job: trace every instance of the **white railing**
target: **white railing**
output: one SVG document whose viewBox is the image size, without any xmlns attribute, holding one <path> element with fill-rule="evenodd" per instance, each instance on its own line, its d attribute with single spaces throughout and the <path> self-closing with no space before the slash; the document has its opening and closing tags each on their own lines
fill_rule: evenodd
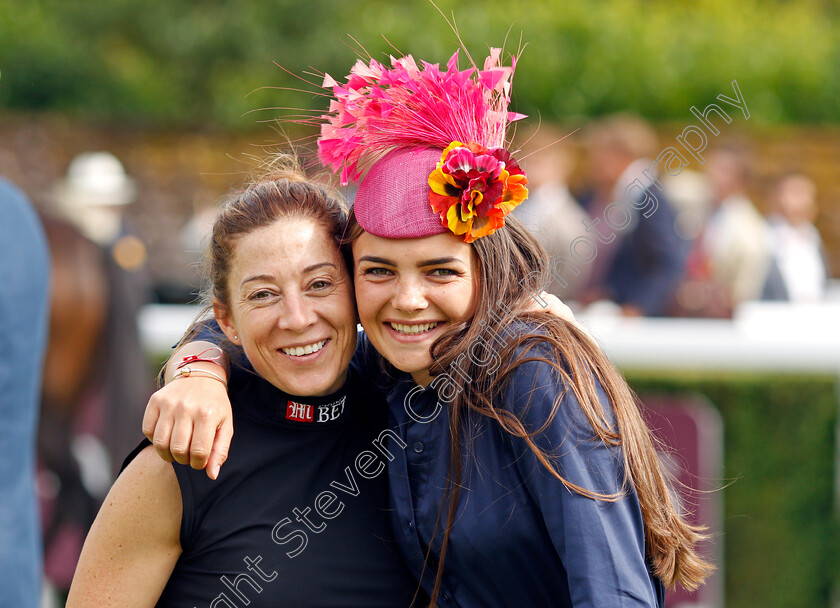
<svg viewBox="0 0 840 608">
<path fill-rule="evenodd" d="M 649 318 L 630 318 L 602 315 L 580 315 L 579 320 L 588 328 L 618 367 L 638 370 L 781 371 L 825 373 L 840 373 L 840 300 L 816 304 L 800 305 L 755 302 L 740 306 L 733 320 Z M 200 309 L 194 306 L 170 305 L 149 305 L 142 310 L 139 321 L 142 342 L 147 352 L 164 353 L 176 342 Z"/>
</svg>

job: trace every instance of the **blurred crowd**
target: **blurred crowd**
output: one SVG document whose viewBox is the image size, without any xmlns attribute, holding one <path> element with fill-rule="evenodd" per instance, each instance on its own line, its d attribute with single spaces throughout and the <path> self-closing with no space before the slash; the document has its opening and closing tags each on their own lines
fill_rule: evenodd
<svg viewBox="0 0 840 608">
<path fill-rule="evenodd" d="M 655 131 L 639 118 L 623 115 L 610 117 L 589 126 L 573 143 L 552 129 L 542 128 L 523 144 L 527 154 L 522 164 L 529 175 L 530 199 L 514 211 L 538 237 L 550 256 L 545 287 L 582 310 L 628 316 L 663 316 L 729 318 L 740 303 L 757 300 L 817 302 L 825 297 L 830 274 L 822 241 L 814 223 L 818 211 L 816 186 L 806 173 L 793 166 L 766 184 L 755 184 L 751 149 L 746 141 L 721 139 L 711 144 L 699 170 L 681 170 L 672 176 L 657 168 L 656 156 L 660 149 Z M 763 215 L 749 193 L 764 192 L 768 216 Z"/>
<path fill-rule="evenodd" d="M 562 130 L 545 125 L 522 141 L 522 164 L 528 174 L 530 197 L 514 213 L 535 233 L 548 253 L 544 288 L 583 310 L 631 316 L 731 317 L 738 304 L 752 300 L 815 302 L 825 297 L 829 273 L 820 236 L 814 224 L 818 211 L 816 186 L 806 173 L 793 166 L 759 189 L 755 183 L 750 149 L 746 141 L 720 139 L 710 146 L 703 163 L 672 177 L 654 169 L 659 148 L 655 131 L 640 118 L 613 115 L 569 137 Z M 6 442 L 9 453 L 0 455 L 6 483 L 12 483 L 8 470 L 36 480 L 42 542 L 29 553 L 17 545 L 16 552 L 42 564 L 48 594 L 60 599 L 68 590 L 84 537 L 126 453 L 137 443 L 143 408 L 152 389 L 153 374 L 139 341 L 137 316 L 142 306 L 155 298 L 156 291 L 146 265 L 151 253 L 144 238 L 130 225 L 125 212 L 138 197 L 138 188 L 118 158 L 107 152 L 88 152 L 73 158 L 64 177 L 42 199 L 50 202 L 39 209 L 40 227 L 48 245 L 51 270 L 48 309 L 49 330 L 43 355 L 43 377 L 35 363 L 20 371 L 41 385 L 36 468 L 14 462 L 29 452 Z M 186 223 L 177 238 L 194 257 L 215 213 L 208 204 Z M 4 420 L 33 418 L 39 404 L 22 400 L 17 407 L 31 408 L 25 412 L 3 412 Z M 39 337 L 37 323 L 30 334 L 21 333 L 37 354 Z M 11 512 L 25 507 L 26 491 L 14 495 L 23 503 L 2 505 Z M 764 216 L 749 193 L 764 192 Z M 34 433 L 32 420 L 17 433 L 21 441 Z M 190 301 L 194 285 L 183 285 L 180 301 Z M 17 258 L 5 257 L 2 264 L 8 271 Z M 20 258 L 34 264 L 38 251 Z M 23 323 L 7 318 L 21 332 L 27 331 Z M 27 206 L 22 194 L 16 193 L 17 204 Z M 0 202 L 8 195 L 0 188 Z"/>
</svg>

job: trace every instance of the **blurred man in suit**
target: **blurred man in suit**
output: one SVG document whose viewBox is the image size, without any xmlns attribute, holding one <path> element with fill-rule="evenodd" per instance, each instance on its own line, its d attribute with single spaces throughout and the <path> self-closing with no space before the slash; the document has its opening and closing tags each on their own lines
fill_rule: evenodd
<svg viewBox="0 0 840 608">
<path fill-rule="evenodd" d="M 592 125 L 584 137 L 588 159 L 587 172 L 589 192 L 580 199 L 591 219 L 586 227 L 591 243 L 598 247 L 592 256 L 590 281 L 581 299 L 585 305 L 600 300 L 610 300 L 618 304 L 625 316 L 658 316 L 666 314 L 681 276 L 689 249 L 688 241 L 679 236 L 675 229 L 675 212 L 657 182 L 658 176 L 650 171 L 657 148 L 657 139 L 652 129 L 640 119 L 629 116 L 613 116 Z"/>
</svg>

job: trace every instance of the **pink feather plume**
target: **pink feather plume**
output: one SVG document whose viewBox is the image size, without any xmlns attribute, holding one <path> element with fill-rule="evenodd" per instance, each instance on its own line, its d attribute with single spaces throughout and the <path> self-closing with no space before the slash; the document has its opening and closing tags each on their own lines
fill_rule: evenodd
<svg viewBox="0 0 840 608">
<path fill-rule="evenodd" d="M 366 168 L 394 148 L 415 146 L 445 149 L 452 141 L 477 144 L 490 148 L 504 146 L 507 123 L 525 117 L 509 111 L 511 79 L 516 61 L 509 67 L 499 65 L 501 49 L 493 48 L 482 69 L 458 70 L 458 52 L 453 53 L 444 71 L 436 64 L 423 63 L 420 68 L 410 54 L 398 59 L 391 56 L 391 69 L 372 59 L 366 64 L 360 60 L 352 67 L 346 83 L 341 83 L 326 74 L 322 86 L 332 91 L 334 97 L 321 125 L 321 136 L 318 142 L 319 157 L 324 165 L 341 172 L 342 185 L 358 180 Z"/>
</svg>

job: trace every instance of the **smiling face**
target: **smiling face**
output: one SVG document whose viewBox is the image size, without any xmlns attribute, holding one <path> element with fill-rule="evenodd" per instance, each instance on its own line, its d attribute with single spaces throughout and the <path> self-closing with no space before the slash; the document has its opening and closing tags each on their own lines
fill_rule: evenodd
<svg viewBox="0 0 840 608">
<path fill-rule="evenodd" d="M 337 390 L 343 384 L 356 343 L 356 329 L 352 290 L 343 261 L 328 231 L 313 220 L 285 218 L 240 237 L 235 241 L 228 285 L 230 307 L 214 302 L 214 311 L 221 327 L 228 338 L 241 345 L 254 368 L 261 376 L 285 392 L 302 396 L 324 395 Z"/>
<path fill-rule="evenodd" d="M 369 339 L 378 352 L 399 370 L 410 373 L 417 383 L 424 386 L 430 382 L 429 369 L 431 365 L 430 347 L 451 325 L 469 319 L 474 312 L 477 290 L 478 264 L 471 246 L 449 233 L 414 239 L 386 239 L 364 232 L 353 242 L 354 278 L 359 317 Z"/>
</svg>

